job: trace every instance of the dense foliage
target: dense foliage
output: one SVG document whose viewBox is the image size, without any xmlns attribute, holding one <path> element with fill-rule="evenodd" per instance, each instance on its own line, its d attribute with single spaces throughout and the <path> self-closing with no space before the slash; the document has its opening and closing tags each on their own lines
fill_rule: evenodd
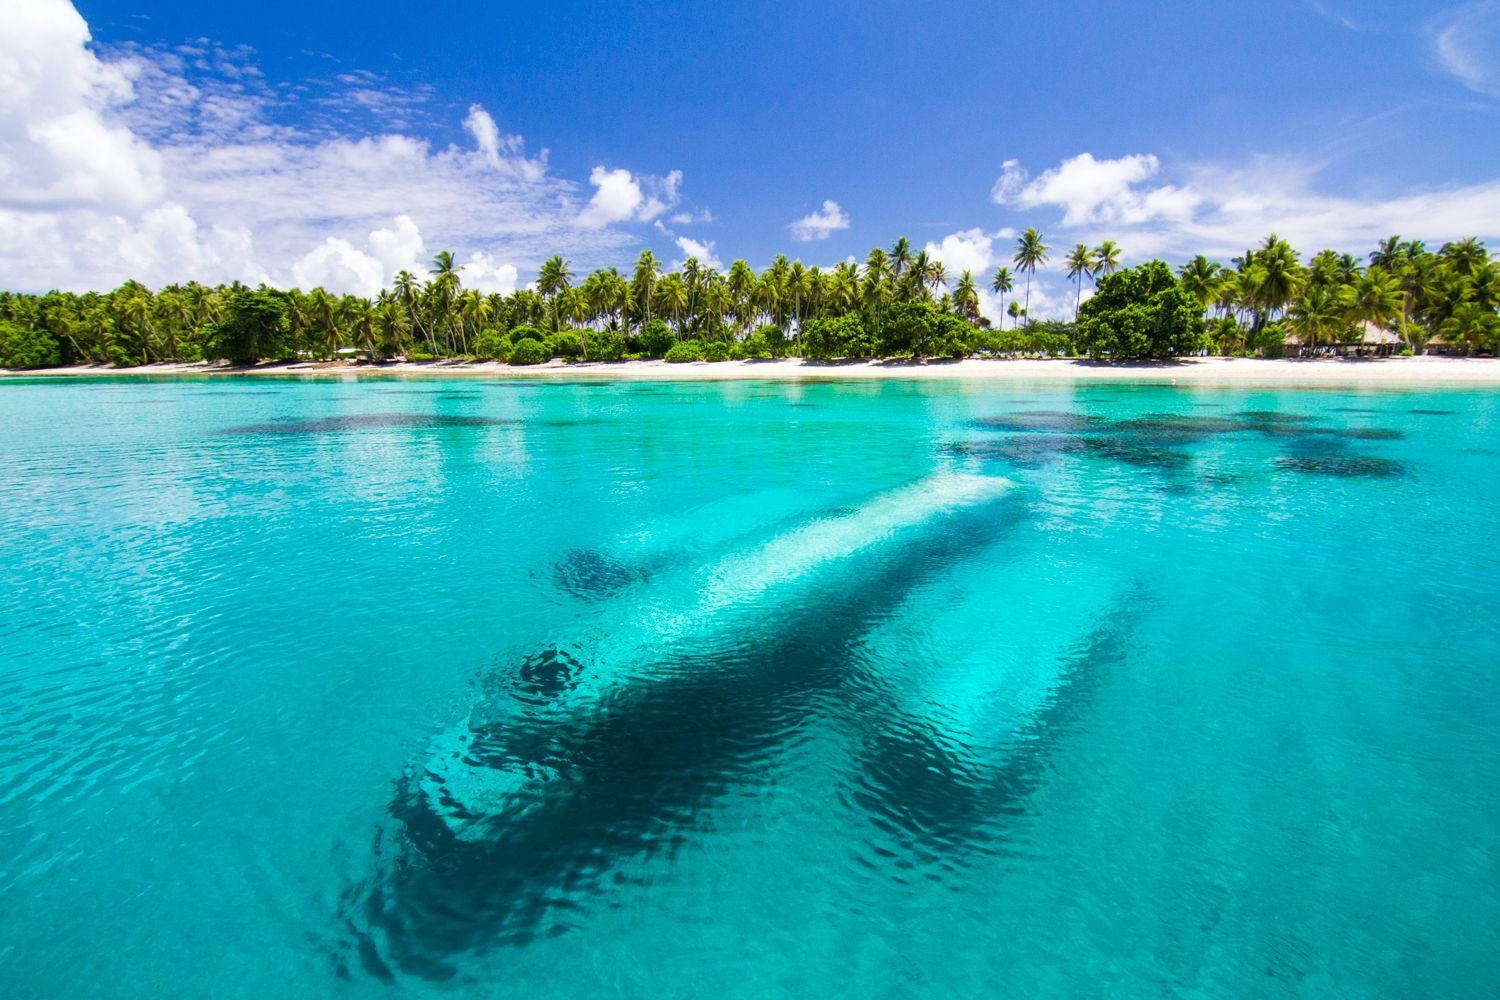
<svg viewBox="0 0 1500 1000">
<path fill-rule="evenodd" d="M 1500 351 L 1500 270 L 1480 241 L 1466 238 L 1432 250 L 1392 236 L 1364 261 L 1326 249 L 1306 261 L 1276 235 L 1226 265 L 1198 256 L 1172 275 L 1160 260 L 1121 271 L 1118 245 L 1074 246 L 1059 262 L 1074 285 L 1076 324 L 1030 317 L 1031 280 L 1052 258 L 1040 233 L 1030 228 L 1018 239 L 1011 265 L 999 267 L 988 282 L 999 314 L 1010 318 L 996 327 L 980 314 L 980 291 L 973 273 L 950 276 L 941 263 L 903 239 L 827 270 L 779 256 L 759 274 L 740 259 L 721 272 L 691 258 L 667 272 L 650 251 L 642 251 L 629 275 L 604 267 L 576 280 L 568 262 L 557 255 L 544 262 L 534 286 L 502 296 L 465 288 L 452 253 L 438 253 L 425 280 L 405 271 L 373 298 L 327 292 L 186 284 L 153 291 L 133 280 L 107 293 L 0 294 L 0 366 L 21 368 L 85 362 L 126 365 L 172 360 L 328 359 L 355 352 L 414 359 L 467 357 L 533 364 L 553 358 L 582 361 L 667 357 L 680 343 L 697 343 L 705 359 L 803 356 L 819 360 L 1085 354 L 1110 358 L 1162 357 L 1208 349 L 1224 354 L 1271 355 L 1359 342 L 1369 326 L 1395 331 L 1407 349 L 1419 352 L 1430 344 L 1458 352 Z M 1085 281 L 1098 288 L 1086 301 Z"/>
<path fill-rule="evenodd" d="M 1168 358 L 1196 353 L 1206 346 L 1203 307 L 1187 292 L 1167 265 L 1160 260 L 1110 274 L 1100 280 L 1097 293 L 1079 308 L 1076 338 L 1078 349 L 1092 357 L 1121 359 Z"/>
</svg>

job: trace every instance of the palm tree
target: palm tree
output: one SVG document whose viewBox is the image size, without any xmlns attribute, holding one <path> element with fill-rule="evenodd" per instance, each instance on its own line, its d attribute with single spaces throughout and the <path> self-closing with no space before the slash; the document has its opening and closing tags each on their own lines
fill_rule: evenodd
<svg viewBox="0 0 1500 1000">
<path fill-rule="evenodd" d="M 792 317 L 796 326 L 794 337 L 799 343 L 801 333 L 804 296 L 807 291 L 807 270 L 799 259 L 792 263 L 786 272 L 785 289 L 792 302 Z"/>
<path fill-rule="evenodd" d="M 1080 241 L 1068 254 L 1065 258 L 1067 276 L 1076 281 L 1075 300 L 1075 322 L 1077 321 L 1081 300 L 1081 284 L 1084 276 L 1091 276 L 1094 272 L 1093 255 L 1087 246 Z"/>
<path fill-rule="evenodd" d="M 839 312 L 846 312 L 853 309 L 859 301 L 860 284 L 857 265 L 850 261 L 842 261 L 826 279 L 827 284 L 826 303 Z"/>
<path fill-rule="evenodd" d="M 1180 268 L 1179 275 L 1185 289 L 1197 299 L 1205 310 L 1215 299 L 1221 266 L 1200 254 L 1194 257 Z"/>
<path fill-rule="evenodd" d="M 1371 265 L 1380 267 L 1389 272 L 1394 272 L 1405 255 L 1405 245 L 1398 234 L 1389 237 L 1379 243 L 1376 250 L 1369 254 L 1369 261 Z"/>
<path fill-rule="evenodd" d="M 1029 313 L 1029 294 L 1033 275 L 1038 266 L 1047 262 L 1050 248 L 1043 243 L 1041 236 L 1034 227 L 1029 227 L 1017 241 L 1017 249 L 1012 261 L 1019 270 L 1026 274 L 1027 280 L 1024 313 Z"/>
<path fill-rule="evenodd" d="M 660 264 L 649 249 L 641 252 L 637 260 L 631 283 L 631 292 L 640 313 L 644 315 L 645 321 L 649 322 L 652 317 L 652 307 L 655 294 L 655 286 L 660 274 Z"/>
<path fill-rule="evenodd" d="M 1467 355 L 1475 346 L 1493 347 L 1500 338 L 1500 315 L 1476 301 L 1462 301 L 1439 326 L 1439 331 L 1449 343 L 1462 344 Z"/>
<path fill-rule="evenodd" d="M 1368 322 L 1378 327 L 1387 328 L 1401 314 L 1405 297 L 1398 278 L 1378 265 L 1371 265 L 1353 284 L 1344 286 L 1341 293 L 1344 306 L 1356 323 Z"/>
<path fill-rule="evenodd" d="M 1279 310 L 1284 310 L 1297 292 L 1302 282 L 1303 272 L 1295 252 L 1287 242 L 1273 233 L 1266 240 L 1262 247 L 1254 253 L 1252 263 L 1245 273 L 1244 284 L 1257 313 L 1257 328 Z"/>
<path fill-rule="evenodd" d="M 544 261 L 538 273 L 537 288 L 549 305 L 552 316 L 554 332 L 561 329 L 561 318 L 558 306 L 560 296 L 569 291 L 573 277 L 568 262 L 559 255 L 553 255 Z M 582 360 L 587 360 L 585 346 Z"/>
<path fill-rule="evenodd" d="M 889 262 L 892 275 L 899 277 L 912 261 L 911 244 L 905 236 L 895 239 L 889 252 Z"/>
<path fill-rule="evenodd" d="M 434 256 L 430 273 L 432 277 L 427 290 L 434 318 L 433 328 L 448 331 L 449 350 L 453 349 L 451 309 L 459 290 L 460 284 L 458 272 L 462 267 L 455 264 L 453 253 L 444 249 Z"/>
<path fill-rule="evenodd" d="M 747 325 L 747 321 L 753 316 L 751 301 L 756 282 L 756 275 L 744 259 L 737 259 L 731 265 L 727 274 L 727 284 L 730 296 L 730 307 L 735 317 L 736 326 L 742 333 Z"/>
<path fill-rule="evenodd" d="M 979 300 L 976 285 L 972 273 L 968 270 L 963 270 L 953 290 L 952 299 L 958 314 L 972 324 L 977 322 L 979 317 Z"/>
<path fill-rule="evenodd" d="M 1456 273 L 1464 277 L 1472 277 L 1489 262 L 1489 255 L 1483 243 L 1476 238 L 1471 237 L 1445 244 L 1439 251 L 1440 255 L 1449 261 Z"/>
<path fill-rule="evenodd" d="M 878 282 L 888 275 L 890 268 L 889 260 L 884 251 L 878 247 L 870 250 L 867 256 L 865 264 L 865 280 Z"/>
<path fill-rule="evenodd" d="M 1099 274 L 1108 275 L 1118 269 L 1122 251 L 1114 241 L 1105 240 L 1093 252 L 1095 263 L 1094 271 Z"/>
<path fill-rule="evenodd" d="M 672 313 L 678 337 L 681 337 L 690 300 L 688 285 L 679 274 L 672 272 L 662 278 L 657 287 L 657 296 L 664 310 Z"/>
<path fill-rule="evenodd" d="M 925 283 L 935 292 L 947 283 L 947 274 L 946 269 L 942 262 L 935 258 L 931 258 L 925 269 Z"/>
<path fill-rule="evenodd" d="M 433 353 L 437 353 L 436 343 L 430 331 L 423 326 L 420 315 L 420 302 L 423 290 L 421 282 L 410 271 L 402 269 L 396 276 L 394 286 L 397 301 L 406 312 L 408 321 L 428 341 Z"/>
<path fill-rule="evenodd" d="M 1012 291 L 1014 287 L 1012 275 L 1008 268 L 1002 265 L 998 267 L 991 281 L 991 289 L 998 294 L 1003 326 L 1003 318 L 1005 310 L 1005 295 Z"/>
<path fill-rule="evenodd" d="M 1298 333 L 1307 347 L 1315 349 L 1320 335 L 1331 334 L 1344 319 L 1343 307 L 1334 288 L 1320 284 L 1309 284 L 1291 305 L 1288 314 L 1292 330 Z"/>
<path fill-rule="evenodd" d="M 308 295 L 309 313 L 312 325 L 321 333 L 321 346 L 325 357 L 332 357 L 339 345 L 340 336 L 339 323 L 340 302 L 319 286 Z"/>
</svg>

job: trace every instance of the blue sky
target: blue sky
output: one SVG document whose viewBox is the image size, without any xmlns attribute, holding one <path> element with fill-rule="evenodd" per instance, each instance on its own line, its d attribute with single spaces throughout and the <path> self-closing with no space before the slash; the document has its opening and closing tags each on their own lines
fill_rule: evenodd
<svg viewBox="0 0 1500 1000">
<path fill-rule="evenodd" d="M 584 267 L 629 263 L 643 246 L 672 262 L 691 252 L 726 264 L 740 255 L 759 267 L 781 251 L 824 266 L 905 234 L 957 268 L 988 269 L 1007 256 L 1015 230 L 1036 224 L 1056 248 L 1113 237 L 1131 259 L 1207 252 L 1226 257 L 1275 228 L 1309 251 L 1326 245 L 1361 253 L 1388 231 L 1430 239 L 1500 235 L 1500 2 L 1437 4 L 1295 0 L 1233 4 L 1136 3 L 775 5 L 413 4 L 152 4 L 137 0 L 18 0 L 21 28 L 0 39 L 0 66 L 13 57 L 0 101 L 0 172 L 14 181 L 0 197 L 0 233 L 26 252 L 0 250 L 0 284 L 19 288 L 108 286 L 131 274 L 155 285 L 179 278 L 266 280 L 365 289 L 439 248 L 455 249 L 473 283 L 499 289 L 527 282 L 552 248 Z M 1062 276 L 1048 276 L 1040 310 L 1063 308 Z"/>
</svg>

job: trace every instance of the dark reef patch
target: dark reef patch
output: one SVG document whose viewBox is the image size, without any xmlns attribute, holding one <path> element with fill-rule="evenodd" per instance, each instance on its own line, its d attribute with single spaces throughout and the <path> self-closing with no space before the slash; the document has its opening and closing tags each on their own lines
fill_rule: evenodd
<svg viewBox="0 0 1500 1000">
<path fill-rule="evenodd" d="M 980 458 L 1001 460 L 1021 468 L 1039 468 L 1066 455 L 1084 455 L 1166 473 L 1180 472 L 1192 463 L 1192 455 L 1184 448 L 1222 436 L 1251 434 L 1282 442 L 1292 452 L 1293 466 L 1306 461 L 1311 472 L 1322 460 L 1338 457 L 1327 466 L 1362 469 L 1358 461 L 1344 457 L 1343 448 L 1348 441 L 1389 441 L 1405 437 L 1400 431 L 1384 428 L 1326 426 L 1310 415 L 1262 410 L 1243 410 L 1231 416 L 1196 414 L 1150 414 L 1112 422 L 1087 414 L 1062 411 L 1025 412 L 974 419 L 970 425 L 997 434 L 993 439 L 949 444 L 949 452 Z M 1367 468 L 1378 468 L 1384 460 L 1372 459 Z M 1355 471 L 1350 475 L 1376 475 L 1369 471 Z"/>
<path fill-rule="evenodd" d="M 554 579 L 558 587 L 575 596 L 586 599 L 599 599 L 610 595 L 627 586 L 644 580 L 647 575 L 644 571 L 632 568 L 620 560 L 597 549 L 572 549 L 554 566 Z"/>
<path fill-rule="evenodd" d="M 1282 456 L 1275 461 L 1278 469 L 1306 474 L 1343 478 L 1395 478 L 1405 474 L 1405 465 L 1397 461 L 1378 457 L 1341 454 L 1303 454 Z"/>
</svg>

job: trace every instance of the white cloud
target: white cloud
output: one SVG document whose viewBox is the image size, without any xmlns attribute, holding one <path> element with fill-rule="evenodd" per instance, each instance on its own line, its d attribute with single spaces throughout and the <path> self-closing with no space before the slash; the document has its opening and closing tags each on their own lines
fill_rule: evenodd
<svg viewBox="0 0 1500 1000">
<path fill-rule="evenodd" d="M 1443 12 L 1427 24 L 1427 33 L 1433 53 L 1445 70 L 1456 78 L 1469 90 L 1492 97 L 1500 97 L 1500 2 L 1487 0 L 1456 7 Z"/>
<path fill-rule="evenodd" d="M 600 228 L 610 224 L 630 220 L 644 200 L 640 187 L 628 170 L 623 169 L 607 170 L 600 165 L 592 169 L 589 180 L 595 187 L 594 195 L 578 216 L 578 224 L 584 228 Z"/>
<path fill-rule="evenodd" d="M 1135 186 L 1159 172 L 1159 162 L 1156 156 L 1147 154 L 1100 160 L 1085 152 L 1066 160 L 1028 182 L 1016 161 L 1009 161 L 991 193 L 996 201 L 1025 209 L 1045 205 L 1059 205 L 1064 208 L 1063 225 L 1075 226 L 1090 223 L 1132 223 L 1159 216 L 1189 217 L 1200 200 L 1196 193 L 1166 185 L 1142 193 Z"/>
<path fill-rule="evenodd" d="M 711 211 L 705 209 L 697 212 L 679 212 L 670 217 L 671 222 L 678 225 L 684 225 L 698 223 L 709 223 L 714 222 L 715 218 Z"/>
<path fill-rule="evenodd" d="M 588 181 L 596 188 L 593 196 L 577 217 L 577 225 L 585 229 L 597 229 L 611 224 L 629 221 L 652 221 L 678 202 L 682 171 L 671 171 L 663 178 L 635 175 L 623 168 L 609 170 L 602 166 L 594 166 Z"/>
<path fill-rule="evenodd" d="M 1291 160 L 1266 157 L 1231 167 L 1186 163 L 1174 169 L 1179 183 L 1152 184 L 1161 167 L 1156 156 L 1143 154 L 1101 161 L 1086 153 L 1063 162 L 1035 179 L 1009 186 L 1003 203 L 1021 208 L 1057 207 L 1063 212 L 1056 225 L 1069 240 L 1118 240 L 1133 259 L 1156 254 L 1180 257 L 1200 252 L 1220 256 L 1241 251 L 1275 231 L 1308 253 L 1325 246 L 1360 251 L 1392 233 L 1439 242 L 1467 234 L 1491 239 L 1500 236 L 1500 180 L 1430 189 L 1391 197 L 1357 198 L 1318 190 L 1319 169 Z"/>
<path fill-rule="evenodd" d="M 676 205 L 680 199 L 679 191 L 683 176 L 681 170 L 672 170 L 664 178 L 642 177 L 641 181 L 647 192 L 646 199 L 636 217 L 643 221 L 651 221 Z"/>
<path fill-rule="evenodd" d="M 805 242 L 826 239 L 835 231 L 850 228 L 850 219 L 846 212 L 833 200 L 825 200 L 820 209 L 792 223 L 788 227 L 794 240 Z"/>
<path fill-rule="evenodd" d="M 480 150 L 493 167 L 500 165 L 500 136 L 498 128 L 492 116 L 479 104 L 471 104 L 464 125 L 474 138 Z"/>
<path fill-rule="evenodd" d="M 463 281 L 465 285 L 487 294 L 495 293 L 508 295 L 517 288 L 518 269 L 514 264 L 501 263 L 484 252 L 480 252 L 473 255 L 464 266 Z"/>
<path fill-rule="evenodd" d="M 10 0 L 0 41 L 0 284 L 22 290 L 106 288 L 132 277 L 156 287 L 176 280 L 325 283 L 334 291 L 369 291 L 403 268 L 423 273 L 434 249 L 448 248 L 476 264 L 463 273 L 468 284 L 513 288 L 516 268 L 528 268 L 555 251 L 582 262 L 613 256 L 634 241 L 610 222 L 583 228 L 576 223 L 585 203 L 577 183 L 550 173 L 545 152 L 529 154 L 521 137 L 504 134 L 486 109 L 473 104 L 463 122 L 473 145 L 437 147 L 401 123 L 430 124 L 426 89 L 403 90 L 364 70 L 278 88 L 265 81 L 248 49 L 202 40 L 175 47 L 94 49 L 86 23 L 66 0 Z M 631 179 L 641 196 L 631 221 L 669 210 L 678 197 L 681 173 Z"/>
<path fill-rule="evenodd" d="M 328 237 L 321 245 L 310 251 L 294 264 L 292 271 L 295 284 L 305 289 L 319 284 L 327 288 L 367 295 L 379 289 L 385 278 L 382 267 L 377 259 L 352 245 L 349 241 L 338 237 Z"/>
<path fill-rule="evenodd" d="M 5 31 L 0 34 L 0 208 L 88 205 L 109 209 L 137 209 L 161 197 L 164 187 L 160 157 L 126 128 L 108 119 L 109 111 L 134 97 L 130 66 L 100 62 L 86 47 L 91 37 L 85 21 L 64 0 L 8 0 Z"/>
<path fill-rule="evenodd" d="M 977 227 L 946 235 L 939 243 L 928 242 L 924 248 L 927 254 L 943 263 L 948 274 L 950 286 L 965 269 L 971 271 L 977 283 L 984 278 L 991 267 L 999 263 L 1002 253 L 996 249 L 994 241 L 1014 235 L 1013 230 L 1007 229 L 987 233 Z"/>
<path fill-rule="evenodd" d="M 1026 183 L 1028 175 L 1017 159 L 1008 159 L 1002 165 L 1002 171 L 992 188 L 991 194 L 992 200 L 999 204 L 1008 204 Z"/>
<path fill-rule="evenodd" d="M 714 269 L 722 269 L 723 265 L 715 253 L 714 241 L 700 241 L 684 236 L 678 236 L 675 240 L 685 259 L 689 257 L 697 259 L 699 263 L 706 267 Z"/>
</svg>

